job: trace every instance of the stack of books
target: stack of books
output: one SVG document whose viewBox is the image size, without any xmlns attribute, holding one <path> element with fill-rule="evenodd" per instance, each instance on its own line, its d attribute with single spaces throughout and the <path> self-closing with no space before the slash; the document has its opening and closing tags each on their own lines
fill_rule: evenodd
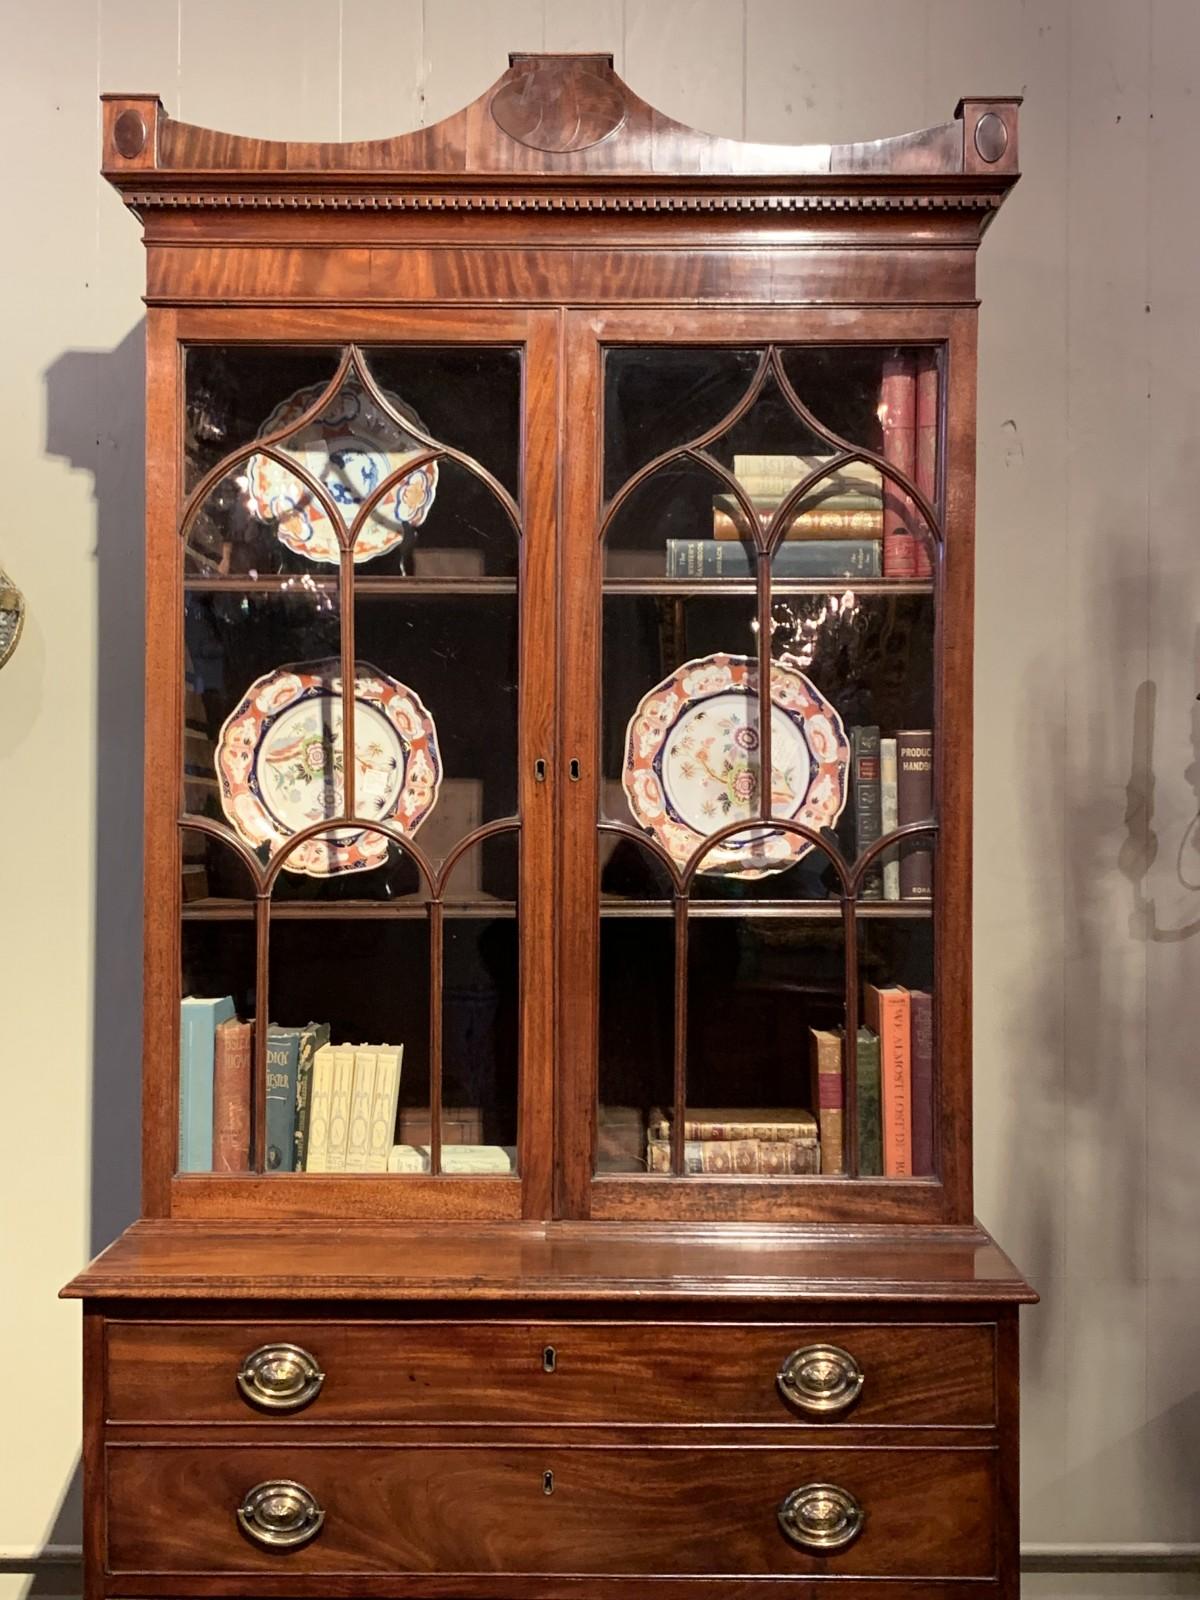
<svg viewBox="0 0 1200 1600">
<path fill-rule="evenodd" d="M 788 523 L 784 540 L 773 557 L 772 573 L 779 577 L 850 578 L 879 577 L 883 570 L 883 490 L 880 472 L 865 463 L 854 463 L 830 474 L 817 483 Z M 712 539 L 667 539 L 667 576 L 693 578 L 746 576 L 753 572 L 753 554 L 747 542 L 746 513 L 730 493 L 714 497 Z M 768 526 L 783 500 L 804 479 L 832 463 L 834 456 L 734 455 L 733 471 L 752 502 L 761 527 Z"/>
<path fill-rule="evenodd" d="M 860 854 L 882 836 L 908 824 L 932 819 L 933 736 L 930 730 L 902 730 L 883 738 L 877 725 L 851 728 L 851 779 L 856 853 Z M 928 841 L 917 839 L 889 852 L 889 858 L 868 868 L 861 888 L 861 898 L 888 901 L 930 900 L 932 896 L 932 854 Z"/>
<path fill-rule="evenodd" d="M 864 991 L 865 1026 L 858 1031 L 856 1085 L 859 1177 L 921 1177 L 933 1175 L 933 1040 L 931 995 L 926 991 L 868 984 Z M 810 1030 L 810 1064 L 820 1129 L 821 1174 L 844 1173 L 845 1048 L 843 1030 Z"/>
<path fill-rule="evenodd" d="M 684 1125 L 684 1170 L 685 1174 L 758 1175 L 814 1175 L 820 1171 L 817 1121 L 810 1111 L 803 1109 L 763 1109 L 719 1108 L 689 1110 Z M 663 1111 L 650 1112 L 647 1134 L 647 1170 L 654 1174 L 671 1172 L 671 1122 Z"/>
</svg>

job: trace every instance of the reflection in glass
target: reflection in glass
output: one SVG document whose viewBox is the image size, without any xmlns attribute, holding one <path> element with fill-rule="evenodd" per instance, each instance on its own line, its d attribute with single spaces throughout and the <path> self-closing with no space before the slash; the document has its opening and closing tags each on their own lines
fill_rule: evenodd
<svg viewBox="0 0 1200 1600">
<path fill-rule="evenodd" d="M 194 345 L 188 346 L 185 356 L 185 403 L 184 426 L 185 487 L 189 492 L 224 456 L 256 439 L 264 430 L 266 419 L 280 406 L 301 391 L 320 393 L 334 379 L 341 352 L 332 348 L 307 348 L 283 345 Z"/>
<path fill-rule="evenodd" d="M 615 912 L 601 917 L 599 964 L 599 1097 L 595 1170 L 609 1174 L 638 1174 L 647 1170 L 647 1128 L 673 1101 L 674 1010 L 674 930 L 670 915 L 627 916 Z M 619 848 L 629 856 L 638 851 L 637 846 L 622 840 Z M 670 901 L 658 901 L 655 908 L 669 913 Z"/>
<path fill-rule="evenodd" d="M 516 1170 L 519 1000 L 518 925 L 515 915 L 486 918 L 448 916 L 444 923 L 442 1115 L 442 1166 L 444 1171 L 502 1174 Z M 427 1138 L 408 1141 L 427 1145 Z"/>
</svg>

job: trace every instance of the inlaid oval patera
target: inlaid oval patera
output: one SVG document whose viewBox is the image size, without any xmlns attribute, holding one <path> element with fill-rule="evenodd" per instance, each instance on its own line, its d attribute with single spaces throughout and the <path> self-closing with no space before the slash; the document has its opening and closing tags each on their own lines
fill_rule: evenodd
<svg viewBox="0 0 1200 1600">
<path fill-rule="evenodd" d="M 998 161 L 1005 153 L 1008 143 L 1008 131 L 1003 119 L 995 112 L 990 111 L 983 114 L 976 124 L 974 139 L 977 152 L 983 161 L 990 163 Z"/>
<path fill-rule="evenodd" d="M 543 152 L 563 154 L 581 151 L 604 141 L 619 129 L 627 117 L 624 98 L 614 82 L 588 61 L 530 62 L 499 89 L 491 103 L 491 113 L 498 126 L 518 143 Z"/>
<path fill-rule="evenodd" d="M 116 119 L 113 131 L 114 145 L 120 155 L 128 160 L 140 155 L 145 147 L 148 133 L 145 121 L 141 113 L 134 108 L 128 106 Z"/>
</svg>

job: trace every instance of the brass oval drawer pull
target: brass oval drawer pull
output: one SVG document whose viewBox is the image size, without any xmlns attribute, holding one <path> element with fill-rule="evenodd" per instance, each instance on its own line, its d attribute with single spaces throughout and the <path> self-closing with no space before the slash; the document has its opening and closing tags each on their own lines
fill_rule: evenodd
<svg viewBox="0 0 1200 1600">
<path fill-rule="evenodd" d="M 288 1550 L 300 1547 L 315 1537 L 323 1524 L 325 1513 L 311 1492 L 298 1483 L 288 1480 L 269 1480 L 248 1490 L 237 1510 L 237 1519 L 242 1530 L 253 1543 L 267 1550 Z"/>
<path fill-rule="evenodd" d="M 848 1547 L 861 1534 L 865 1521 L 865 1512 L 853 1495 L 835 1484 L 815 1483 L 792 1490 L 779 1507 L 778 1518 L 783 1534 L 797 1547 L 815 1554 L 835 1553 Z"/>
<path fill-rule="evenodd" d="M 296 1411 L 309 1404 L 320 1392 L 325 1376 L 314 1357 L 299 1346 L 287 1343 L 260 1346 L 245 1358 L 237 1375 L 238 1387 L 245 1398 L 258 1407 L 274 1411 Z"/>
<path fill-rule="evenodd" d="M 816 1344 L 795 1350 L 786 1360 L 777 1375 L 777 1385 L 784 1399 L 796 1409 L 815 1415 L 830 1415 L 846 1410 L 858 1400 L 865 1382 L 865 1375 L 853 1356 L 839 1347 L 829 1344 Z"/>
</svg>

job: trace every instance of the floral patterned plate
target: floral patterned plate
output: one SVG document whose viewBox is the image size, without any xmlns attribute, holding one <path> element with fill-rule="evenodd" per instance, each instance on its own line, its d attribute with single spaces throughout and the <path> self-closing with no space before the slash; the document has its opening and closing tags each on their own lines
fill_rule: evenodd
<svg viewBox="0 0 1200 1600">
<path fill-rule="evenodd" d="M 345 804 L 340 662 L 336 659 L 281 668 L 255 681 L 222 728 L 215 757 L 224 814 L 247 844 L 276 853 L 292 836 L 313 824 L 340 815 Z M 435 803 L 442 775 L 434 722 L 415 692 L 365 662 L 356 666 L 354 735 L 356 814 L 362 821 L 389 821 L 408 834 L 414 834 Z M 285 869 L 317 878 L 376 867 L 387 858 L 387 838 L 359 827 L 345 827 L 303 843 L 285 862 Z"/>
<path fill-rule="evenodd" d="M 404 430 L 353 377 L 348 377 L 322 414 L 280 445 L 322 483 L 337 506 L 348 528 L 365 499 L 415 451 Z M 277 523 L 278 537 L 287 548 L 314 561 L 339 564 L 338 533 L 318 500 L 286 469 L 267 456 L 255 455 L 248 462 L 242 492 L 247 509 L 260 521 Z M 435 496 L 438 477 L 437 462 L 428 462 L 397 482 L 384 496 L 358 534 L 354 549 L 355 564 L 366 563 L 396 546 L 425 521 Z M 300 389 L 277 406 L 260 429 L 260 438 L 275 433 L 309 408 L 320 396 L 322 384 Z M 403 417 L 407 410 L 393 394 L 385 395 L 390 405 Z"/>
<path fill-rule="evenodd" d="M 719 654 L 686 662 L 642 699 L 628 725 L 623 783 L 634 819 L 660 842 L 678 864 L 687 863 L 703 839 L 730 822 L 759 815 L 761 774 L 756 661 L 747 656 Z M 774 662 L 771 676 L 772 814 L 817 830 L 834 825 L 845 806 L 849 745 L 839 716 L 789 656 Z M 789 868 L 813 847 L 801 838 L 757 828 L 728 837 L 703 860 L 701 872 L 756 879 Z"/>
</svg>

